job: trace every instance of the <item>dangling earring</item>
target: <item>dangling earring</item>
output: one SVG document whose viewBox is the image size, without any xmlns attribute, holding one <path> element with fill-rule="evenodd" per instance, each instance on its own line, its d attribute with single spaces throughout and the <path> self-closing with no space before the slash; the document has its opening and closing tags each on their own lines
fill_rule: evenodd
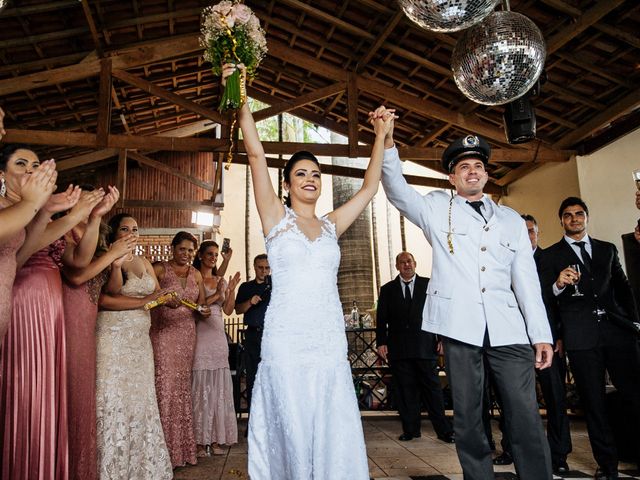
<svg viewBox="0 0 640 480">
<path fill-rule="evenodd" d="M 4 197 L 6 194 L 6 186 L 4 178 L 1 178 L 0 181 L 0 196 Z"/>
</svg>

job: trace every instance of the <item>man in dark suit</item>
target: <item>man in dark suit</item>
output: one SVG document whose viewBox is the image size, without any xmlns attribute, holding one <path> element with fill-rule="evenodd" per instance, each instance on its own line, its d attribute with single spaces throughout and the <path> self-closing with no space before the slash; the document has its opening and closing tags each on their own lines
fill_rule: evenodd
<svg viewBox="0 0 640 480">
<path fill-rule="evenodd" d="M 455 443 L 452 425 L 445 415 L 443 396 L 437 369 L 437 340 L 434 334 L 422 330 L 422 317 L 428 283 L 429 279 L 416 275 L 415 271 L 416 263 L 412 253 L 402 252 L 396 257 L 396 264 L 399 274 L 394 280 L 382 286 L 378 300 L 376 340 L 379 355 L 390 364 L 394 381 L 397 406 L 402 423 L 403 431 L 398 440 L 407 441 L 421 436 L 420 415 L 422 396 L 425 401 L 428 414 L 438 438 L 447 443 Z"/>
<path fill-rule="evenodd" d="M 590 441 L 594 457 L 599 465 L 595 479 L 618 479 L 618 461 L 615 441 L 605 407 L 605 370 L 609 373 L 612 382 L 622 397 L 630 403 L 633 418 L 629 418 L 640 432 L 640 355 L 638 349 L 638 337 L 632 322 L 638 322 L 638 314 L 629 283 L 622 269 L 615 245 L 587 236 L 588 208 L 580 198 L 570 197 L 562 202 L 558 213 L 565 232 L 564 238 L 543 252 L 540 261 L 540 271 L 543 287 L 543 294 L 551 312 L 556 312 L 560 326 L 559 337 L 569 357 L 574 378 L 584 407 Z"/>
<path fill-rule="evenodd" d="M 546 369 L 537 371 L 537 377 L 543 394 L 547 415 L 547 436 L 551 453 L 553 473 L 562 474 L 570 471 L 566 460 L 568 455 L 572 450 L 569 419 L 566 410 L 566 392 L 565 387 L 566 365 L 562 348 L 562 343 L 558 336 L 558 326 L 554 320 L 558 316 L 551 312 L 547 312 L 554 341 L 554 356 L 552 365 Z M 538 246 L 538 227 L 536 219 L 531 215 L 522 215 L 526 225 L 536 265 L 539 271 L 543 249 Z M 513 463 L 509 439 L 501 419 L 500 428 L 503 434 L 501 444 L 504 452 L 493 460 L 494 465 L 507 465 Z"/>
<path fill-rule="evenodd" d="M 636 306 L 640 311 L 640 218 L 635 227 L 634 232 L 622 235 L 622 243 L 627 275 L 636 301 Z M 640 211 L 640 191 L 636 191 L 636 206 Z"/>
</svg>

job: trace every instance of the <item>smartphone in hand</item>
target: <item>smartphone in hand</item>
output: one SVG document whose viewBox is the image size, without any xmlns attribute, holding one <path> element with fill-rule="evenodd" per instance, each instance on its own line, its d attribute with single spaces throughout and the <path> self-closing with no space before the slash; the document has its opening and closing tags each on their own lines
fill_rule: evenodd
<svg viewBox="0 0 640 480">
<path fill-rule="evenodd" d="M 230 250 L 230 239 L 228 238 L 224 238 L 223 241 L 221 250 L 224 254 L 225 253 Z"/>
</svg>

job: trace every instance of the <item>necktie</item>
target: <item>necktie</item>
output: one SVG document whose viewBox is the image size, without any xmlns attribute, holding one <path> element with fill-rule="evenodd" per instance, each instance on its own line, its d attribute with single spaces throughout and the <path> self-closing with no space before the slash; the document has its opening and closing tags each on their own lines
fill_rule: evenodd
<svg viewBox="0 0 640 480">
<path fill-rule="evenodd" d="M 480 215 L 487 224 L 487 221 L 482 212 L 481 207 L 483 206 L 483 202 L 479 200 L 477 201 L 467 201 L 466 203 L 470 205 L 476 212 L 480 214 Z"/>
<path fill-rule="evenodd" d="M 591 257 L 587 251 L 585 245 L 586 242 L 582 241 L 575 241 L 577 242 L 573 242 L 573 244 L 578 246 L 579 247 L 582 259 L 582 262 L 587 270 L 591 272 L 591 261 L 592 261 Z"/>
<path fill-rule="evenodd" d="M 404 290 L 404 297 L 406 302 L 409 303 L 410 303 L 412 299 L 410 287 L 411 281 L 407 282 L 403 281 L 405 287 Z"/>
</svg>

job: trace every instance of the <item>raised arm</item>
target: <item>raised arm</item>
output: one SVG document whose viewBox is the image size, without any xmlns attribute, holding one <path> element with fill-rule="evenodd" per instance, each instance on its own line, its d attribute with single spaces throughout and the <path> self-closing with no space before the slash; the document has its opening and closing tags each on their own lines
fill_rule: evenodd
<svg viewBox="0 0 640 480">
<path fill-rule="evenodd" d="M 94 258 L 90 264 L 84 268 L 80 268 L 64 267 L 63 272 L 68 282 L 76 286 L 80 285 L 97 276 L 114 262 L 121 257 L 124 261 L 124 256 L 128 255 L 134 247 L 136 241 L 134 235 L 129 235 L 126 237 L 120 238 L 111 245 L 110 249 L 101 256 Z M 122 276 L 120 272 L 119 284 L 113 286 L 116 292 L 122 287 Z"/>
<path fill-rule="evenodd" d="M 0 210 L 0 224 L 2 227 L 0 230 L 0 244 L 11 238 L 26 227 L 33 219 L 38 212 L 45 204 L 55 189 L 56 185 L 57 173 L 55 169 L 55 162 L 52 160 L 47 160 L 30 175 L 23 176 L 23 183 L 21 187 L 21 199 L 18 203 L 11 205 L 2 204 L 4 208 Z"/>
<path fill-rule="evenodd" d="M 227 315 L 231 315 L 234 309 L 235 303 L 235 290 L 240 280 L 240 272 L 236 272 L 234 276 L 230 277 L 227 286 L 225 294 L 225 300 L 222 306 L 223 312 Z"/>
<path fill-rule="evenodd" d="M 329 219 L 336 225 L 336 234 L 339 236 L 346 231 L 349 227 L 357 218 L 377 192 L 381 176 L 381 171 L 384 152 L 384 144 L 385 138 L 390 129 L 395 116 L 395 110 L 388 110 L 383 107 L 379 107 L 372 118 L 371 123 L 373 124 L 376 137 L 372 150 L 370 162 L 365 173 L 363 183 L 360 189 L 352 198 L 328 215 Z"/>
<path fill-rule="evenodd" d="M 252 114 L 246 102 L 238 113 L 239 125 L 242 131 L 244 144 L 250 166 L 256 204 L 265 236 L 284 216 L 284 208 L 273 187 L 268 171 L 265 153 L 258 134 Z M 235 66 L 227 64 L 223 70 L 223 84 L 226 83 L 226 78 L 234 72 Z"/>
<path fill-rule="evenodd" d="M 402 173 L 402 168 L 398 153 L 393 140 L 393 124 L 391 129 L 385 140 L 385 146 L 384 159 L 382 169 L 382 185 L 389 202 L 398 209 L 400 213 L 413 223 L 425 231 L 427 226 L 423 215 L 425 212 L 425 204 L 424 197 L 408 184 Z"/>
<path fill-rule="evenodd" d="M 88 265 L 93 259 L 98 242 L 101 221 L 104 215 L 110 211 L 120 197 L 117 188 L 109 186 L 109 193 L 105 194 L 99 202 L 91 211 L 87 225 L 80 241 L 77 243 L 71 238 L 68 242 L 62 260 L 65 265 L 75 268 L 82 268 Z"/>
</svg>

